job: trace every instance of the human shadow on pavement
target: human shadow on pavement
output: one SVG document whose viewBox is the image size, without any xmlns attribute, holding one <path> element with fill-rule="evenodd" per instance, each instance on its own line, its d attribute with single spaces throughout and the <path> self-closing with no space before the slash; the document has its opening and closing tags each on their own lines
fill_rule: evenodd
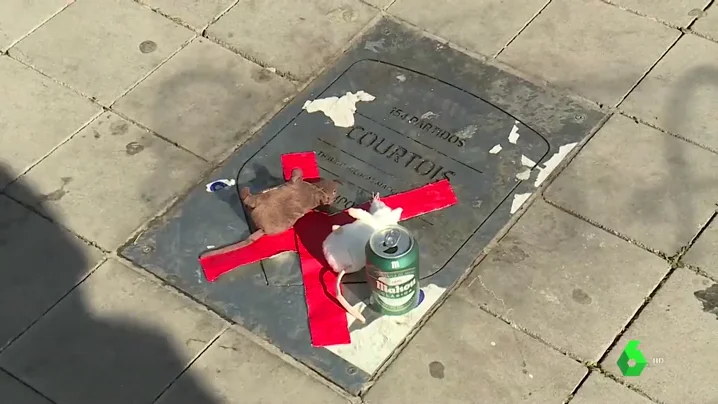
<svg viewBox="0 0 718 404">
<path fill-rule="evenodd" d="M 0 272 L 3 276 L 0 285 L 0 367 L 16 378 L 58 404 L 105 404 L 152 403 L 186 369 L 189 359 L 181 357 L 163 332 L 149 328 L 132 318 L 121 318 L 122 313 L 112 313 L 112 301 L 103 302 L 105 290 L 74 288 L 103 260 L 103 255 L 73 235 L 6 196 L 0 191 Z M 183 390 L 189 394 L 197 404 L 212 404 L 220 402 L 188 372 L 182 375 Z M 35 206 L 49 197 L 32 190 L 21 178 L 11 186 L 34 200 L 25 202 Z M 0 183 L 8 183 L 11 178 L 8 170 L 0 162 Z M 110 316 L 99 316 L 94 310 L 105 304 Z M 104 263 L 88 279 L 113 268 Z M 2 394 L 0 403 L 24 404 Z"/>
</svg>

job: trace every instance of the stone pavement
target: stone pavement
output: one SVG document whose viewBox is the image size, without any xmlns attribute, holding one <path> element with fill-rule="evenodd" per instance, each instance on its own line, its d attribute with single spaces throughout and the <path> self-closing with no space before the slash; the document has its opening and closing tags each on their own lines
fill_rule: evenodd
<svg viewBox="0 0 718 404">
<path fill-rule="evenodd" d="M 2 0 L 0 9 L 0 272 L 0 403 L 149 403 L 445 403 L 718 404 L 718 268 L 718 179 L 718 112 L 718 6 L 707 0 L 520 0 L 367 0 L 316 0 L 301 2 L 257 0 L 45 0 Z M 362 396 L 351 397 L 287 356 L 118 256 L 115 252 L 248 138 L 380 17 L 396 19 L 473 56 L 532 81 L 594 102 L 612 114 L 560 174 L 525 207 L 515 223 Z M 637 340 L 649 364 L 640 377 L 623 377 L 615 363 L 628 340 Z"/>
</svg>

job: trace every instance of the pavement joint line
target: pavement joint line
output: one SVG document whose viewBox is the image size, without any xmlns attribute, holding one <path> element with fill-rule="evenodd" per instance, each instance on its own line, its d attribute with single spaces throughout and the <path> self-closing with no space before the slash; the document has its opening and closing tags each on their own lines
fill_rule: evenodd
<svg viewBox="0 0 718 404">
<path fill-rule="evenodd" d="M 152 403 L 156 403 L 191 367 L 223 334 L 230 328 L 230 324 L 225 324 L 225 326 L 212 338 L 208 341 L 202 349 L 195 354 L 195 355 L 187 364 L 178 374 L 175 378 L 166 385 L 163 389 L 152 401 Z"/>
<path fill-rule="evenodd" d="M 679 139 L 690 144 L 715 154 L 718 154 L 718 149 L 714 149 L 682 136 L 671 132 L 656 125 L 646 121 L 639 117 L 628 113 L 617 108 L 615 109 L 618 113 L 630 119 L 639 124 L 642 124 L 658 131 L 667 135 L 669 135 Z"/>
<path fill-rule="evenodd" d="M 704 232 L 711 224 L 714 220 L 718 212 L 714 212 L 708 219 L 705 223 L 686 245 L 682 247 L 679 251 L 673 258 L 674 263 L 680 262 L 681 260 L 690 249 Z"/>
<path fill-rule="evenodd" d="M 11 378 L 17 382 L 21 384 L 46 400 L 51 404 L 57 404 L 57 402 L 53 400 L 44 394 L 9 371 L 1 367 L 0 368 L 0 372 L 7 374 Z"/>
<path fill-rule="evenodd" d="M 177 54 L 185 48 L 199 36 L 195 33 L 194 33 L 191 38 L 187 40 L 182 44 L 174 51 L 167 57 L 151 69 L 133 84 L 127 88 L 118 96 L 111 102 L 109 103 L 108 108 L 111 108 L 115 103 L 126 95 L 134 89 L 139 85 L 146 79 L 173 58 Z"/>
<path fill-rule="evenodd" d="M 517 33 L 510 38 L 506 44 L 493 55 L 494 59 L 498 58 L 500 54 L 518 38 L 537 17 L 548 7 L 552 0 L 547 0 L 547 2 L 519 29 Z"/>
<path fill-rule="evenodd" d="M 201 28 L 199 32 L 200 36 L 205 36 L 206 31 L 209 27 L 210 26 L 216 22 L 225 15 L 241 1 L 239 0 L 234 0 L 232 3 L 221 12 L 210 20 L 210 21 Z"/>
<path fill-rule="evenodd" d="M 176 24 L 188 29 L 196 33 L 199 33 L 199 30 L 183 20 L 181 18 L 172 16 L 160 10 L 159 7 L 153 7 L 150 5 L 145 3 L 141 0 L 130 0 L 133 2 L 171 21 Z"/>
<path fill-rule="evenodd" d="M 677 37 L 657 59 L 636 81 L 631 87 L 619 100 L 614 106 L 614 108 L 619 108 L 620 106 L 628 97 L 640 84 L 650 73 L 665 57 L 678 43 L 685 35 L 684 31 L 680 31 L 680 33 Z"/>
<path fill-rule="evenodd" d="M 649 15 L 639 11 L 633 10 L 624 6 L 614 3 L 609 0 L 598 0 L 603 3 L 617 8 L 621 10 L 635 15 L 641 17 L 646 18 L 653 21 L 665 26 L 675 29 L 681 30 L 685 28 L 677 25 Z M 686 26 L 690 26 L 697 18 L 693 18 Z"/>
<path fill-rule="evenodd" d="M 395 4 L 395 3 L 400 0 L 391 0 L 390 3 L 383 8 L 382 7 L 382 11 L 384 11 L 388 12 L 389 8 Z"/>
<path fill-rule="evenodd" d="M 37 25 L 28 32 L 13 42 L 4 49 L 4 53 L 8 53 L 10 49 L 23 40 L 32 34 L 46 23 L 52 19 L 66 9 L 76 3 L 74 0 L 72 2 L 68 2 L 62 7 L 44 20 Z"/>
<path fill-rule="evenodd" d="M 109 112 L 116 115 L 142 129 L 143 130 L 156 137 L 187 153 L 188 153 L 206 163 L 212 163 L 205 158 L 186 148 L 178 143 L 171 140 L 167 138 L 155 131 L 147 127 L 141 123 L 129 117 L 110 107 L 105 107 L 103 112 Z"/>
<path fill-rule="evenodd" d="M 597 222 L 560 205 L 544 196 L 543 200 L 552 206 L 568 214 L 588 223 L 597 228 L 629 243 L 659 257 L 667 262 L 667 264 L 672 265 L 672 256 L 669 256 L 665 253 L 655 249 L 653 249 L 645 245 L 640 242 L 607 227 Z"/>
<path fill-rule="evenodd" d="M 100 110 L 100 111 L 96 113 L 86 122 L 80 126 L 80 127 L 59 143 L 50 149 L 49 151 L 27 167 L 19 174 L 7 184 L 3 187 L 0 187 L 0 191 L 3 191 L 7 189 L 16 182 L 20 180 L 24 176 L 35 167 L 41 163 L 58 149 L 74 138 L 77 134 L 87 127 L 100 116 L 101 116 L 104 111 Z"/>
<path fill-rule="evenodd" d="M 54 308 L 58 305 L 91 276 L 100 267 L 108 260 L 108 256 L 104 255 L 80 280 L 61 296 L 26 327 L 16 336 L 9 341 L 4 345 L 0 347 L 0 354 L 23 336 L 31 328 L 42 319 Z"/>
<path fill-rule="evenodd" d="M 712 276 L 714 275 L 709 274 L 700 268 L 696 266 L 682 262 L 680 262 L 676 265 L 680 268 L 682 268 L 690 271 L 698 275 L 708 279 L 714 283 L 718 283 L 718 277 Z"/>
<path fill-rule="evenodd" d="M 568 395 L 566 399 L 562 402 L 562 404 L 566 404 L 570 403 L 577 393 L 578 391 L 583 385 L 593 372 L 592 369 L 589 368 L 585 375 L 583 377 L 577 384 L 574 388 Z"/>
<path fill-rule="evenodd" d="M 149 271 L 143 267 L 120 255 L 116 251 L 109 254 L 108 257 L 114 259 L 142 276 L 146 277 L 172 293 L 182 296 L 210 313 L 224 321 L 226 325 L 225 330 L 231 329 L 260 347 L 271 354 L 278 357 L 284 362 L 317 381 L 330 388 L 335 392 L 340 394 L 348 398 L 354 397 L 310 367 L 298 361 L 275 346 L 264 340 L 230 318 L 225 316 L 214 309 L 194 296 L 189 294 L 176 286 L 169 283 L 161 277 Z"/>
</svg>

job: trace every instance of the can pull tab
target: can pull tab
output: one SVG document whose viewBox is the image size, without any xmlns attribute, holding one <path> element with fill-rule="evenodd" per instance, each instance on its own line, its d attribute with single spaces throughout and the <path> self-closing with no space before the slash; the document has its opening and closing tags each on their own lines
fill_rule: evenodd
<svg viewBox="0 0 718 404">
<path fill-rule="evenodd" d="M 384 252 L 390 254 L 394 253 L 398 249 L 397 245 L 402 234 L 396 229 L 391 229 L 384 235 L 384 239 L 382 243 L 383 247 L 385 248 Z"/>
</svg>

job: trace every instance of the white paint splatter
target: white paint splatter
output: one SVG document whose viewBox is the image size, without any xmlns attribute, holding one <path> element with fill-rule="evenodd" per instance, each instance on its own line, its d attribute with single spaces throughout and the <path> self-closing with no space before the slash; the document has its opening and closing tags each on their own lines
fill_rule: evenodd
<svg viewBox="0 0 718 404">
<path fill-rule="evenodd" d="M 277 70 L 275 67 L 269 67 L 265 69 L 269 71 L 276 74 Z"/>
<path fill-rule="evenodd" d="M 529 378 L 533 379 L 535 377 L 531 374 L 528 374 Z"/>
<path fill-rule="evenodd" d="M 429 120 L 434 118 L 438 116 L 439 115 L 431 111 L 428 111 L 421 116 L 421 119 Z"/>
<path fill-rule="evenodd" d="M 571 143 L 561 146 L 559 149 L 550 159 L 543 163 L 543 167 L 536 167 L 540 170 L 535 181 L 534 186 L 537 187 L 541 185 L 552 172 L 560 163 L 566 156 L 578 143 Z"/>
<path fill-rule="evenodd" d="M 516 126 L 520 123 L 516 120 L 509 135 L 508 139 L 510 143 L 515 144 L 516 144 L 518 139 L 519 139 L 520 134 L 518 132 L 518 126 Z"/>
<path fill-rule="evenodd" d="M 401 82 L 405 82 L 406 80 L 406 76 L 404 74 L 400 74 L 396 76 L 396 79 Z"/>
<path fill-rule="evenodd" d="M 527 167 L 531 167 L 535 166 L 536 163 L 529 158 L 524 155 L 522 155 L 521 158 L 521 163 L 522 165 Z"/>
<path fill-rule="evenodd" d="M 530 169 L 526 169 L 526 170 L 516 174 L 516 178 L 523 181 L 529 179 L 531 171 Z"/>
<path fill-rule="evenodd" d="M 493 341 L 491 341 L 491 345 L 494 346 L 496 346 L 496 343 Z"/>
<path fill-rule="evenodd" d="M 500 144 L 498 144 L 494 146 L 489 150 L 490 155 L 491 154 L 497 154 L 502 150 L 502 146 Z"/>
<path fill-rule="evenodd" d="M 373 374 L 385 360 L 389 356 L 445 291 L 445 289 L 432 284 L 422 289 L 425 294 L 424 301 L 417 308 L 402 316 L 384 316 L 372 321 L 363 328 L 351 331 L 351 344 L 324 347 L 368 374 Z M 361 311 L 367 306 L 361 302 L 353 307 Z M 347 315 L 349 326 L 354 322 L 353 316 Z"/>
<path fill-rule="evenodd" d="M 455 135 L 461 139 L 468 139 L 472 137 L 476 132 L 478 129 L 477 125 L 468 125 L 468 126 L 462 129 L 455 133 Z"/>
<path fill-rule="evenodd" d="M 205 248 L 210 249 L 215 248 L 215 246 L 213 245 L 209 245 Z"/>
<path fill-rule="evenodd" d="M 379 53 L 379 51 L 383 48 L 385 40 L 386 39 L 382 38 L 377 41 L 366 41 L 364 49 L 375 53 Z"/>
<path fill-rule="evenodd" d="M 512 203 L 510 211 L 511 214 L 515 213 L 531 195 L 531 193 L 526 193 L 522 194 L 515 194 Z"/>
<path fill-rule="evenodd" d="M 375 97 L 363 91 L 358 91 L 355 93 L 348 92 L 340 98 L 336 97 L 329 97 L 305 102 L 303 109 L 310 113 L 321 111 L 332 120 L 335 126 L 340 127 L 350 127 L 354 125 L 354 114 L 356 111 L 356 103 L 360 101 L 366 102 L 373 101 Z"/>
</svg>

